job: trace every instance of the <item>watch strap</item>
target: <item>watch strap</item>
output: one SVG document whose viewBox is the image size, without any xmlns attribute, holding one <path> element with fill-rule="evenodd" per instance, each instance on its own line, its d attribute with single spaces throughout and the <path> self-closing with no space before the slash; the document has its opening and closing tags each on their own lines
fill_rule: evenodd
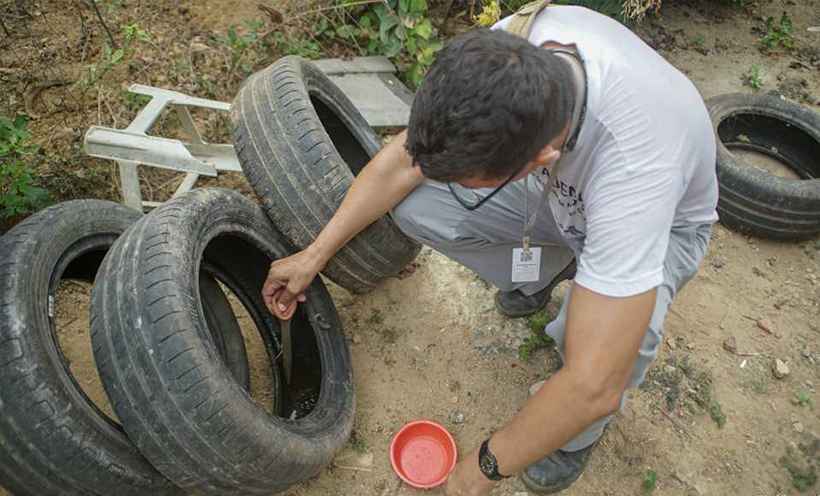
<svg viewBox="0 0 820 496">
<path fill-rule="evenodd" d="M 490 439 L 488 438 L 480 446 L 478 459 L 481 472 L 490 480 L 497 481 L 511 477 L 502 475 L 498 472 L 498 463 L 496 458 L 489 448 L 489 443 Z"/>
</svg>

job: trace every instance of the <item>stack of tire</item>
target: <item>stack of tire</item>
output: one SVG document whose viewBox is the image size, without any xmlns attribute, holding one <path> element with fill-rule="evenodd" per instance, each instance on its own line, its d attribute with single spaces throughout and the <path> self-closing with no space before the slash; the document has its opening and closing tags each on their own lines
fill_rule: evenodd
<svg viewBox="0 0 820 496">
<path fill-rule="evenodd" d="M 234 111 L 236 145 L 244 170 L 268 212 L 235 191 L 202 188 L 167 202 L 146 216 L 109 201 L 77 200 L 50 207 L 27 219 L 0 238 L 0 484 L 15 495 L 79 495 L 272 494 L 317 475 L 345 443 L 352 428 L 355 404 L 349 351 L 336 310 L 321 279 L 312 283 L 292 322 L 294 380 L 285 385 L 281 368 L 280 323 L 266 310 L 260 294 L 270 263 L 309 243 L 333 214 L 353 177 L 379 147 L 378 139 L 345 96 L 313 66 L 297 58 L 285 58 L 250 79 L 238 96 Z M 55 326 L 54 299 L 61 281 L 71 279 L 92 282 L 90 329 L 94 360 L 116 419 L 102 412 L 75 380 L 60 348 Z M 364 292 L 400 270 L 419 250 L 386 216 L 357 238 L 329 266 L 325 275 L 353 292 Z M 248 358 L 242 333 L 224 288 L 228 289 L 247 311 L 266 348 L 273 373 L 273 410 L 267 412 L 251 399 Z"/>
</svg>

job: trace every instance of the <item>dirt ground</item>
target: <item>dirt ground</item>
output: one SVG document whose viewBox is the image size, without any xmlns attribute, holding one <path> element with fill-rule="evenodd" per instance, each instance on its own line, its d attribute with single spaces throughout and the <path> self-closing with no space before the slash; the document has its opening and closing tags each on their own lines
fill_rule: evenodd
<svg viewBox="0 0 820 496">
<path fill-rule="evenodd" d="M 680 294 L 667 317 L 663 349 L 644 386 L 634 392 L 596 450 L 586 473 L 565 495 L 621 496 L 642 494 L 647 473 L 657 474 L 655 495 L 799 495 L 792 482 L 809 480 L 820 459 L 820 254 L 820 239 L 797 243 L 780 243 L 745 237 L 717 225 L 701 272 Z M 292 496 L 347 495 L 409 495 L 417 492 L 400 484 L 389 466 L 388 447 L 392 435 L 407 421 L 426 417 L 447 425 L 464 453 L 509 419 L 526 399 L 528 385 L 549 376 L 560 364 L 555 350 L 539 350 L 523 361 L 517 349 L 531 335 L 527 320 L 502 318 L 493 308 L 493 289 L 466 269 L 425 248 L 417 260 L 417 270 L 407 278 L 391 280 L 372 294 L 356 297 L 330 284 L 352 350 L 357 399 L 356 430 L 348 448 L 318 477 L 284 493 Z M 659 19 L 648 19 L 636 29 L 644 38 L 691 78 L 705 96 L 752 89 L 743 86 L 742 76 L 754 64 L 763 69 L 763 91 L 775 90 L 818 111 L 820 91 L 820 33 L 806 33 L 806 27 L 820 25 L 820 1 L 771 0 L 747 9 L 714 6 L 713 2 L 668 2 Z M 61 346 L 86 393 L 110 414 L 93 362 L 88 335 L 88 284 L 65 282 L 56 301 Z M 255 2 L 203 0 L 194 5 L 163 6 L 156 29 L 172 43 L 185 43 L 260 15 Z M 785 10 L 794 22 L 796 47 L 792 52 L 765 54 L 757 50 L 758 30 L 767 16 L 779 16 Z M 73 143 L 88 125 L 113 122 L 105 109 L 83 120 L 66 120 L 68 125 L 46 118 L 32 121 L 35 130 L 55 143 Z M 247 332 L 255 397 L 261 397 L 268 371 L 259 339 Z M 162 81 L 155 71 L 122 74 L 123 81 L 149 83 L 175 88 L 174 81 Z M 516 479 L 501 483 L 494 494 L 523 496 L 525 489 Z M 773 377 L 774 359 L 785 361 L 790 373 L 783 380 Z M 567 284 L 556 290 L 549 308 L 554 312 Z M 225 99 L 236 83 L 227 83 L 214 91 Z M 94 196 L 111 197 L 119 193 L 108 184 Z M 110 176 L 89 179 L 89 189 L 109 182 Z M 185 21 L 176 38 L 169 35 L 170 26 Z M 820 494 L 817 482 L 803 494 Z M 146 12 L 151 2 L 131 2 Z M 18 109 L 25 104 L 18 99 L 9 105 Z M 240 316 L 246 330 L 249 318 Z"/>
</svg>

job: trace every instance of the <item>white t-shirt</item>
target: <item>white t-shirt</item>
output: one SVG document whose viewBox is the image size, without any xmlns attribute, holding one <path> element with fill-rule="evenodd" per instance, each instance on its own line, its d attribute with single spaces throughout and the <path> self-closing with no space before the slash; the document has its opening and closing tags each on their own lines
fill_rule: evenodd
<svg viewBox="0 0 820 496">
<path fill-rule="evenodd" d="M 548 41 L 576 45 L 585 65 L 588 82 L 587 109 L 578 141 L 573 151 L 566 153 L 550 173 L 549 204 L 561 233 L 576 255 L 578 267 L 575 283 L 607 296 L 624 297 L 638 294 L 659 286 L 663 280 L 663 267 L 671 230 L 677 227 L 714 223 L 717 219 L 716 144 L 711 122 L 701 96 L 689 80 L 628 29 L 613 19 L 583 7 L 551 5 L 536 18 L 528 41 L 539 46 Z M 499 22 L 494 28 L 502 28 L 509 18 Z"/>
</svg>

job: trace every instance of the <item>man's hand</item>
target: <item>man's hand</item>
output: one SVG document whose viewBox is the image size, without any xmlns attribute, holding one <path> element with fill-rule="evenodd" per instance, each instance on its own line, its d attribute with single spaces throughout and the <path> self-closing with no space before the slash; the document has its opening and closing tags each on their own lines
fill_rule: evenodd
<svg viewBox="0 0 820 496">
<path fill-rule="evenodd" d="M 476 449 L 460 462 L 456 466 L 446 482 L 445 493 L 448 496 L 488 496 L 495 485 L 495 481 L 488 480 L 480 470 L 478 462 L 478 456 L 479 450 Z"/>
<path fill-rule="evenodd" d="M 286 311 L 292 301 L 304 302 L 306 298 L 304 292 L 321 270 L 322 262 L 308 249 L 286 258 L 274 261 L 271 265 L 262 290 L 263 301 L 271 312 L 276 316 Z M 273 296 L 279 288 L 284 288 L 279 297 L 277 302 L 273 301 Z M 278 312 L 273 307 L 275 302 L 279 307 Z"/>
</svg>

